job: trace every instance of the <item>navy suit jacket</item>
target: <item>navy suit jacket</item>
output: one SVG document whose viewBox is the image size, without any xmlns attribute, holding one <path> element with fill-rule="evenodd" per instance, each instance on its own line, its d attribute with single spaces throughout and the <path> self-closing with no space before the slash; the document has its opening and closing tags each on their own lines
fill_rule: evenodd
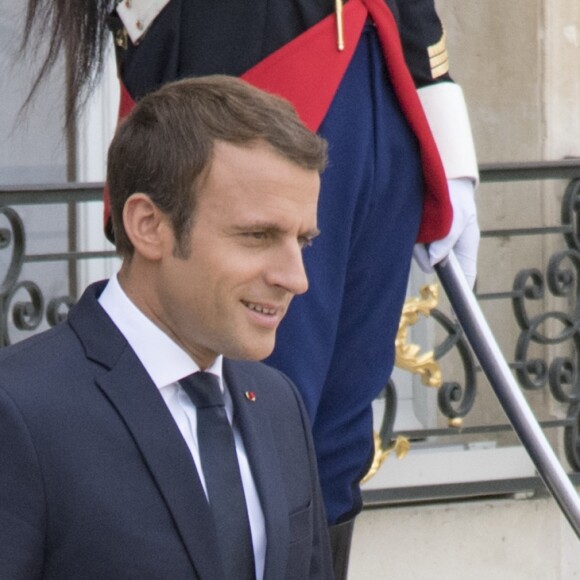
<svg viewBox="0 0 580 580">
<path fill-rule="evenodd" d="M 103 285 L 92 285 L 71 312 L 67 323 L 0 352 L 0 579 L 48 579 L 231 580 L 222 577 L 208 505 L 191 454 L 161 396 L 127 342 L 96 300 Z M 332 578 L 327 532 L 307 417 L 294 387 L 284 375 L 262 364 L 224 360 L 224 371 L 264 512 L 267 536 L 265 576 L 266 580 Z M 255 392 L 254 403 L 245 397 L 246 390 Z"/>
</svg>

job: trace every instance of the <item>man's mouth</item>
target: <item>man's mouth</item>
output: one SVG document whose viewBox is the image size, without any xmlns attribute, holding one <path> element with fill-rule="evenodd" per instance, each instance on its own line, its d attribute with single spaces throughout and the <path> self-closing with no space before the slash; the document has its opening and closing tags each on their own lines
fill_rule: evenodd
<svg viewBox="0 0 580 580">
<path fill-rule="evenodd" d="M 267 306 L 267 305 L 251 302 L 242 301 L 245 306 L 249 309 L 261 314 L 270 315 L 274 315 L 278 313 L 279 309 L 278 307 Z"/>
</svg>

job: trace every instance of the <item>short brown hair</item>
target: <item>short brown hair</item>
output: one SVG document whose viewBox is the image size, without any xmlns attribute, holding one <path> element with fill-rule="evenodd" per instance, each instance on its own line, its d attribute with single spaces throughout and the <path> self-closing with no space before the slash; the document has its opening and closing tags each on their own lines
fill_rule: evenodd
<svg viewBox="0 0 580 580">
<path fill-rule="evenodd" d="M 195 209 L 196 184 L 212 161 L 214 141 L 219 140 L 242 146 L 264 141 L 285 158 L 304 168 L 322 172 L 326 163 L 326 142 L 304 126 L 289 102 L 260 90 L 237 78 L 219 75 L 186 79 L 168 84 L 141 99 L 130 114 L 119 126 L 109 149 L 107 179 L 111 202 L 111 212 L 114 236 L 118 252 L 123 256 L 132 256 L 133 247 L 124 230 L 122 215 L 125 202 L 132 193 L 146 193 L 160 210 L 170 217 L 177 244 L 176 252 L 184 252 Z"/>
</svg>

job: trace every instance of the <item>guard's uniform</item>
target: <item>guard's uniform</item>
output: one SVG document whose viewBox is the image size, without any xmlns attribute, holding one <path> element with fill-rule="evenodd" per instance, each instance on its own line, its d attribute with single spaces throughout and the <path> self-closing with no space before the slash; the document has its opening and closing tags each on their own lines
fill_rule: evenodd
<svg viewBox="0 0 580 580">
<path fill-rule="evenodd" d="M 372 456 L 371 403 L 389 378 L 394 360 L 394 340 L 405 294 L 414 241 L 428 242 L 446 236 L 452 217 L 445 177 L 476 177 L 475 157 L 470 152 L 471 140 L 459 90 L 448 78 L 443 31 L 431 0 L 348 0 L 342 14 L 345 50 L 337 49 L 337 22 L 333 0 L 225 0 L 124 0 L 111 17 L 122 84 L 121 117 L 129 111 L 135 99 L 174 79 L 209 74 L 231 74 L 290 99 L 307 125 L 329 141 L 329 166 L 323 175 L 319 207 L 319 224 L 322 234 L 304 255 L 311 286 L 307 294 L 296 298 L 278 333 L 276 349 L 268 362 L 286 372 L 300 388 L 312 420 L 322 486 L 330 524 L 350 518 L 361 509 L 359 483 Z M 424 110 L 440 119 L 435 125 L 436 147 Z M 438 126 L 461 148 L 440 142 Z M 426 88 L 422 107 L 415 86 Z"/>
</svg>

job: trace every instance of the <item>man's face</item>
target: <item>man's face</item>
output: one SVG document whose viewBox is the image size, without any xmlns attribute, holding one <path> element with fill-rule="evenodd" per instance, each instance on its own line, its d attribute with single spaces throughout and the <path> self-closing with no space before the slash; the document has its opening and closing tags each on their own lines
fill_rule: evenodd
<svg viewBox="0 0 580 580">
<path fill-rule="evenodd" d="M 205 369 L 219 353 L 231 358 L 257 360 L 267 357 L 274 348 L 276 330 L 287 310 L 293 296 L 305 292 L 308 287 L 302 256 L 303 250 L 318 233 L 316 216 L 320 179 L 317 171 L 305 169 L 283 158 L 264 143 L 248 148 L 217 141 L 211 167 L 204 184 L 199 187 L 193 226 L 191 231 L 189 255 L 185 258 L 166 253 L 161 262 L 155 293 L 157 302 L 148 314 Z"/>
</svg>

